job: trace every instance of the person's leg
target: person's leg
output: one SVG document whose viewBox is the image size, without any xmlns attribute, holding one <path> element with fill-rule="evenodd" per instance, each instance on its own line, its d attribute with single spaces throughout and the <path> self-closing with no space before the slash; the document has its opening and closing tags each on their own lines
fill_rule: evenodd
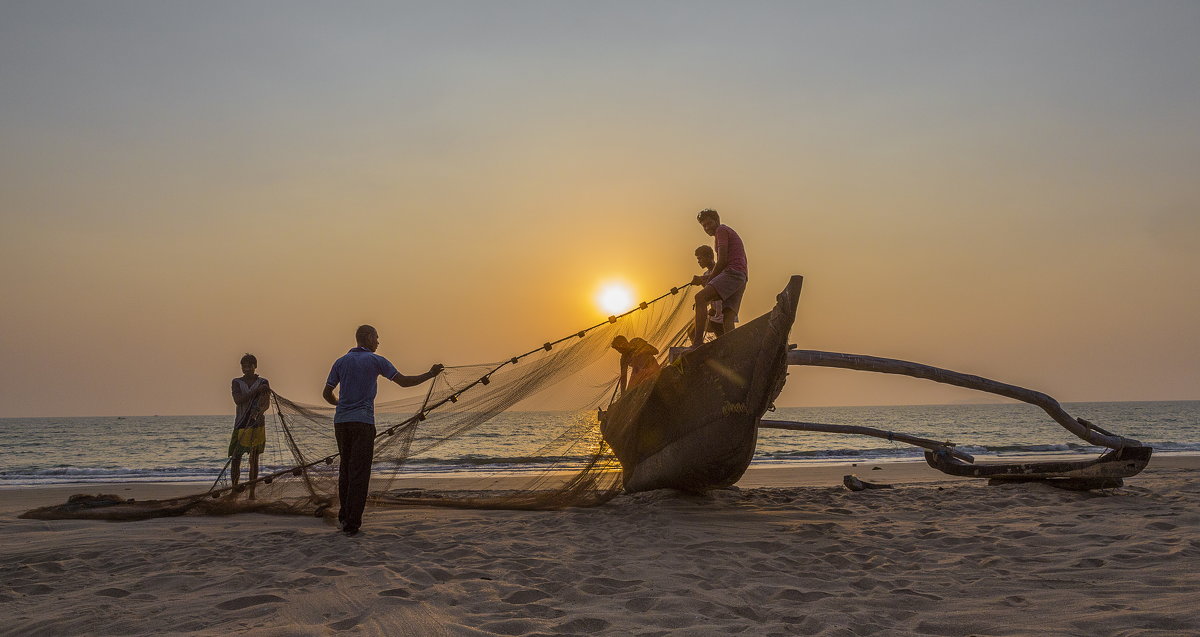
<svg viewBox="0 0 1200 637">
<path fill-rule="evenodd" d="M 236 488 L 239 484 L 240 478 L 240 474 L 241 454 L 233 456 L 230 467 L 231 485 Z"/>
<path fill-rule="evenodd" d="M 692 337 L 692 343 L 694 347 L 703 343 L 704 332 L 707 321 L 709 303 L 719 298 L 717 291 L 711 286 L 707 286 L 697 293 L 695 298 L 696 316 Z"/>
<path fill-rule="evenodd" d="M 350 435 L 344 424 L 335 424 L 335 435 L 339 456 L 338 497 L 339 505 L 338 520 L 341 525 L 345 523 L 347 508 L 347 494 L 349 487 L 349 465 L 350 461 L 349 450 L 349 443 Z"/>
<path fill-rule="evenodd" d="M 722 309 L 723 319 L 721 330 L 721 334 L 725 333 L 726 331 L 734 329 L 735 325 L 736 309 L 727 307 Z"/>
<path fill-rule="evenodd" d="M 255 488 L 257 484 L 260 451 L 256 448 L 250 452 L 249 465 L 249 487 L 248 500 L 255 500 Z"/>
<path fill-rule="evenodd" d="M 348 479 L 349 485 L 347 499 L 347 512 L 345 526 L 346 531 L 357 530 L 361 525 L 363 512 L 369 489 L 369 485 L 373 456 L 373 449 L 375 430 L 372 425 L 356 425 L 355 439 L 351 444 L 350 452 L 352 459 Z"/>
<path fill-rule="evenodd" d="M 351 445 L 350 453 L 352 458 L 349 474 L 349 491 L 346 504 L 347 510 L 344 527 L 347 532 L 357 530 L 361 525 L 363 512 L 369 489 L 369 484 L 372 465 L 375 428 L 371 425 L 361 424 L 356 426 L 355 438 Z"/>
</svg>

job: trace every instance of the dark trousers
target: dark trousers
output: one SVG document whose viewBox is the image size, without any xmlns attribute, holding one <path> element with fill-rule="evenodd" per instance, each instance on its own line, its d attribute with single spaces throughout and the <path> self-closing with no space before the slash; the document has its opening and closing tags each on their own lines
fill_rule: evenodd
<svg viewBox="0 0 1200 637">
<path fill-rule="evenodd" d="M 345 529 L 358 529 L 361 525 L 364 508 L 368 493 L 372 465 L 374 441 L 376 430 L 373 424 L 353 422 L 335 424 L 335 436 L 340 457 L 338 491 L 340 509 L 337 517 Z"/>
</svg>

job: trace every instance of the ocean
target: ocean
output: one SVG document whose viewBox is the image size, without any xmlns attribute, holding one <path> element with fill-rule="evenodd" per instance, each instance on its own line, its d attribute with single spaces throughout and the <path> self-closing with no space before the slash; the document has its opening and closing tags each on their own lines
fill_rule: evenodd
<svg viewBox="0 0 1200 637">
<path fill-rule="evenodd" d="M 135 481 L 211 483 L 223 468 L 233 416 L 150 416 L 146 417 L 0 418 L 0 488 L 62 484 Z M 781 408 L 765 418 L 865 426 L 953 442 L 979 460 L 1020 457 L 1032 459 L 1093 454 L 1103 451 L 1074 437 L 1036 407 L 1017 403 L 1002 404 Z M 438 447 L 433 457 L 412 458 L 403 470 L 428 476 L 531 471 L 543 469 L 545 460 L 522 457 L 517 450 L 530 448 L 530 438 L 572 416 L 562 412 L 508 412 L 457 440 Z M 1155 446 L 1156 454 L 1200 454 L 1200 401 L 1163 401 L 1155 402 L 1099 402 L 1063 404 L 1067 412 L 1124 436 Z M 922 449 L 871 437 L 773 430 L 761 430 L 753 466 L 807 465 L 852 461 L 882 462 L 921 459 Z M 281 443 L 269 439 L 263 463 L 267 470 L 291 466 Z"/>
</svg>

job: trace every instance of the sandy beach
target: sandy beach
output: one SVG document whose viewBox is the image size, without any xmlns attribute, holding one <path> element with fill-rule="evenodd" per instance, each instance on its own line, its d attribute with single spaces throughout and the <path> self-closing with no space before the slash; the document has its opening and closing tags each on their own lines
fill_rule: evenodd
<svg viewBox="0 0 1200 637">
<path fill-rule="evenodd" d="M 416 508 L 368 513 L 363 534 L 349 539 L 320 519 L 252 514 L 223 517 L 180 517 L 128 523 L 23 520 L 15 517 L 28 508 L 63 502 L 68 494 L 106 492 L 144 499 L 191 492 L 195 486 L 126 484 L 0 490 L 0 603 L 4 635 L 163 634 L 323 635 L 338 632 L 389 635 L 548 635 L 552 634 L 679 635 L 1190 635 L 1200 630 L 1200 457 L 1162 457 L 1120 489 L 1080 494 L 1035 484 L 990 487 L 981 482 L 949 478 L 917 463 L 752 469 L 736 489 L 697 497 L 662 491 L 620 497 L 603 507 L 545 512 L 486 511 Z M 889 490 L 850 492 L 840 485 L 844 474 L 897 485 Z"/>
</svg>

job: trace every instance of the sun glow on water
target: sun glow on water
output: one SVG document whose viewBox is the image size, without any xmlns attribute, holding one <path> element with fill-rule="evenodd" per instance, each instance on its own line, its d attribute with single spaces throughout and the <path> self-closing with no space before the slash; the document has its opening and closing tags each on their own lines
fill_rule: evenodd
<svg viewBox="0 0 1200 637">
<path fill-rule="evenodd" d="M 602 286 L 596 297 L 597 304 L 606 313 L 615 315 L 623 313 L 633 308 L 635 304 L 633 292 L 628 285 L 620 282 L 609 282 Z"/>
</svg>

